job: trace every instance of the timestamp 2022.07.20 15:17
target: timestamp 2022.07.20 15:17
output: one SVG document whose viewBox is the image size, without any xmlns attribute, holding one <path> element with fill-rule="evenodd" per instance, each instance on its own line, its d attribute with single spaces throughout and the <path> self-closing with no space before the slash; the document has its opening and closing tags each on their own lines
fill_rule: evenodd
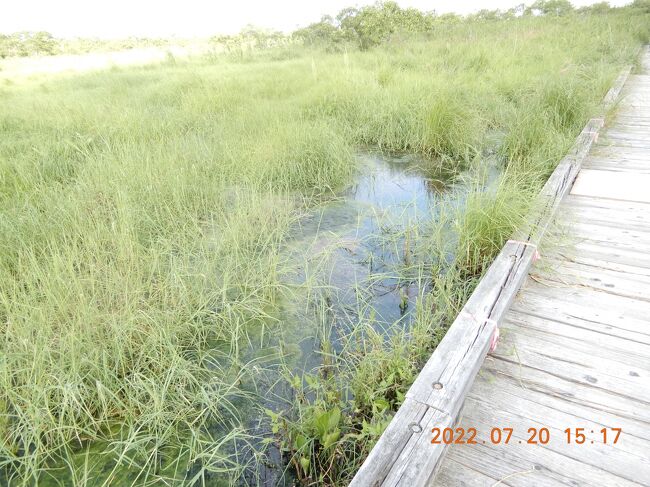
<svg viewBox="0 0 650 487">
<path fill-rule="evenodd" d="M 494 427 L 482 434 L 474 427 L 464 428 L 460 427 L 454 428 L 439 428 L 435 427 L 431 429 L 432 436 L 431 443 L 436 444 L 514 444 L 538 444 L 545 445 L 551 441 L 551 430 L 546 427 L 533 427 L 525 428 L 525 435 L 515 435 L 515 428 L 507 427 Z M 581 427 L 570 427 L 563 430 L 559 436 L 565 443 L 578 445 L 591 444 L 615 444 L 619 442 L 622 432 L 622 428 L 606 427 L 599 429 L 589 429 Z M 553 436 L 559 433 L 555 432 Z"/>
</svg>

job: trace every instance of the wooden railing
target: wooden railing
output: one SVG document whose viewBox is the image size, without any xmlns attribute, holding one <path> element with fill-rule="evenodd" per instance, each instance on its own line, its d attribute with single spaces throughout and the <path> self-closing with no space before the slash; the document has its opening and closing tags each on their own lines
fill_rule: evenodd
<svg viewBox="0 0 650 487">
<path fill-rule="evenodd" d="M 562 199 L 569 191 L 604 122 L 603 117 L 590 120 L 577 138 L 569 153 L 562 159 L 542 189 L 528 220 L 528 224 L 506 243 L 483 277 L 459 314 L 407 393 L 403 403 L 351 483 L 351 487 L 407 486 L 418 487 L 431 484 L 446 452 L 446 444 L 431 444 L 431 428 L 455 427 L 467 394 L 487 354 L 500 322 L 526 278 L 537 253 L 537 247 L 553 219 Z M 602 101 L 603 115 L 615 104 L 631 70 L 626 67 Z"/>
</svg>

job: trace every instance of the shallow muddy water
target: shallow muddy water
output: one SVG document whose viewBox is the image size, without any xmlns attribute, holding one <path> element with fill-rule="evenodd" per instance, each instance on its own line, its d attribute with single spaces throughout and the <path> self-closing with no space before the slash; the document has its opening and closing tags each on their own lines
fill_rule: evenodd
<svg viewBox="0 0 650 487">
<path fill-rule="evenodd" d="M 301 220 L 290 239 L 288 246 L 294 258 L 303 263 L 296 281 L 312 279 L 322 286 L 332 308 L 355 309 L 362 301 L 367 311 L 372 311 L 378 325 L 392 326 L 399 321 L 407 321 L 419 291 L 416 283 L 395 274 L 395 266 L 408 266 L 415 242 L 417 229 L 433 217 L 441 200 L 446 197 L 451 184 L 450 176 L 444 179 L 427 177 L 424 163 L 411 156 L 386 156 L 363 153 L 360 158 L 360 172 L 354 184 L 338 198 L 323 205 Z M 309 263 L 320 265 L 320 272 L 309 268 Z M 358 294 L 366 290 L 364 297 Z"/>
<path fill-rule="evenodd" d="M 413 321 L 416 302 L 428 290 L 431 277 L 418 271 L 413 249 L 426 235 L 427 226 L 436 216 L 443 204 L 454 204 L 463 198 L 462 184 L 454 183 L 451 174 L 432 173 L 430 163 L 411 156 L 393 156 L 365 153 L 359 155 L 359 172 L 354 184 L 344 192 L 311 210 L 292 231 L 285 252 L 295 271 L 286 279 L 296 292 L 284 302 L 278 336 L 264 347 L 267 352 L 275 346 L 286 367 L 295 374 L 310 372 L 323 365 L 323 355 L 338 353 L 342 347 L 341 338 L 349 334 L 360 322 L 369 323 L 384 335 L 394 330 L 408 328 Z M 264 407 L 276 410 L 285 408 L 291 399 L 291 388 L 282 382 L 267 378 L 265 386 L 258 383 Z M 255 479 L 264 485 L 290 485 L 292 480 L 284 470 L 279 452 L 272 448 L 269 452 L 270 462 L 258 473 L 262 479 Z M 268 425 L 257 422 L 253 427 L 257 435 L 269 437 Z M 264 354 L 259 347 L 252 355 Z"/>
</svg>

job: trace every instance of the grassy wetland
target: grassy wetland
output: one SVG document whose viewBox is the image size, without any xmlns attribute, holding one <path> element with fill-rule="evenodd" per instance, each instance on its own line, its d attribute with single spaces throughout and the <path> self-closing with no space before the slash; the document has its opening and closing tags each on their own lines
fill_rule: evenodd
<svg viewBox="0 0 650 487">
<path fill-rule="evenodd" d="M 15 485 L 346 485 L 377 439 L 412 382 L 484 270 L 524 217 L 534 196 L 590 117 L 620 70 L 649 38 L 649 8 L 639 7 L 501 19 L 431 19 L 425 32 L 394 33 L 379 41 L 296 42 L 267 49 L 241 49 L 198 58 L 82 74 L 0 81 L 0 324 L 3 339 L 0 360 L 0 482 Z M 427 185 L 427 196 L 389 212 L 366 197 L 364 214 L 347 214 L 344 227 L 324 224 L 331 210 L 349 201 L 373 158 L 390 161 L 392 170 L 381 170 L 388 181 L 412 174 Z"/>
</svg>

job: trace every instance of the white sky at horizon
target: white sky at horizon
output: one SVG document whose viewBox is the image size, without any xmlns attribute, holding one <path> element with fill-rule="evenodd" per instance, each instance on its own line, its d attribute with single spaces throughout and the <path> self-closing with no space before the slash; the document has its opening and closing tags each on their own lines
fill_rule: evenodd
<svg viewBox="0 0 650 487">
<path fill-rule="evenodd" d="M 62 0 L 4 0 L 0 15 L 0 34 L 22 31 L 47 31 L 58 37 L 77 37 L 123 38 L 129 36 L 152 37 L 177 37 L 186 38 L 235 33 L 248 24 L 288 32 L 317 21 L 325 14 L 334 15 L 344 7 L 372 4 L 375 0 L 211 0 Z M 465 14 L 484 9 L 507 9 L 525 0 L 396 0 L 403 7 L 414 7 L 424 11 L 434 10 L 438 13 L 452 12 Z M 571 0 L 576 7 L 595 3 L 599 0 Z M 631 0 L 609 0 L 611 6 L 627 5 Z"/>
</svg>

